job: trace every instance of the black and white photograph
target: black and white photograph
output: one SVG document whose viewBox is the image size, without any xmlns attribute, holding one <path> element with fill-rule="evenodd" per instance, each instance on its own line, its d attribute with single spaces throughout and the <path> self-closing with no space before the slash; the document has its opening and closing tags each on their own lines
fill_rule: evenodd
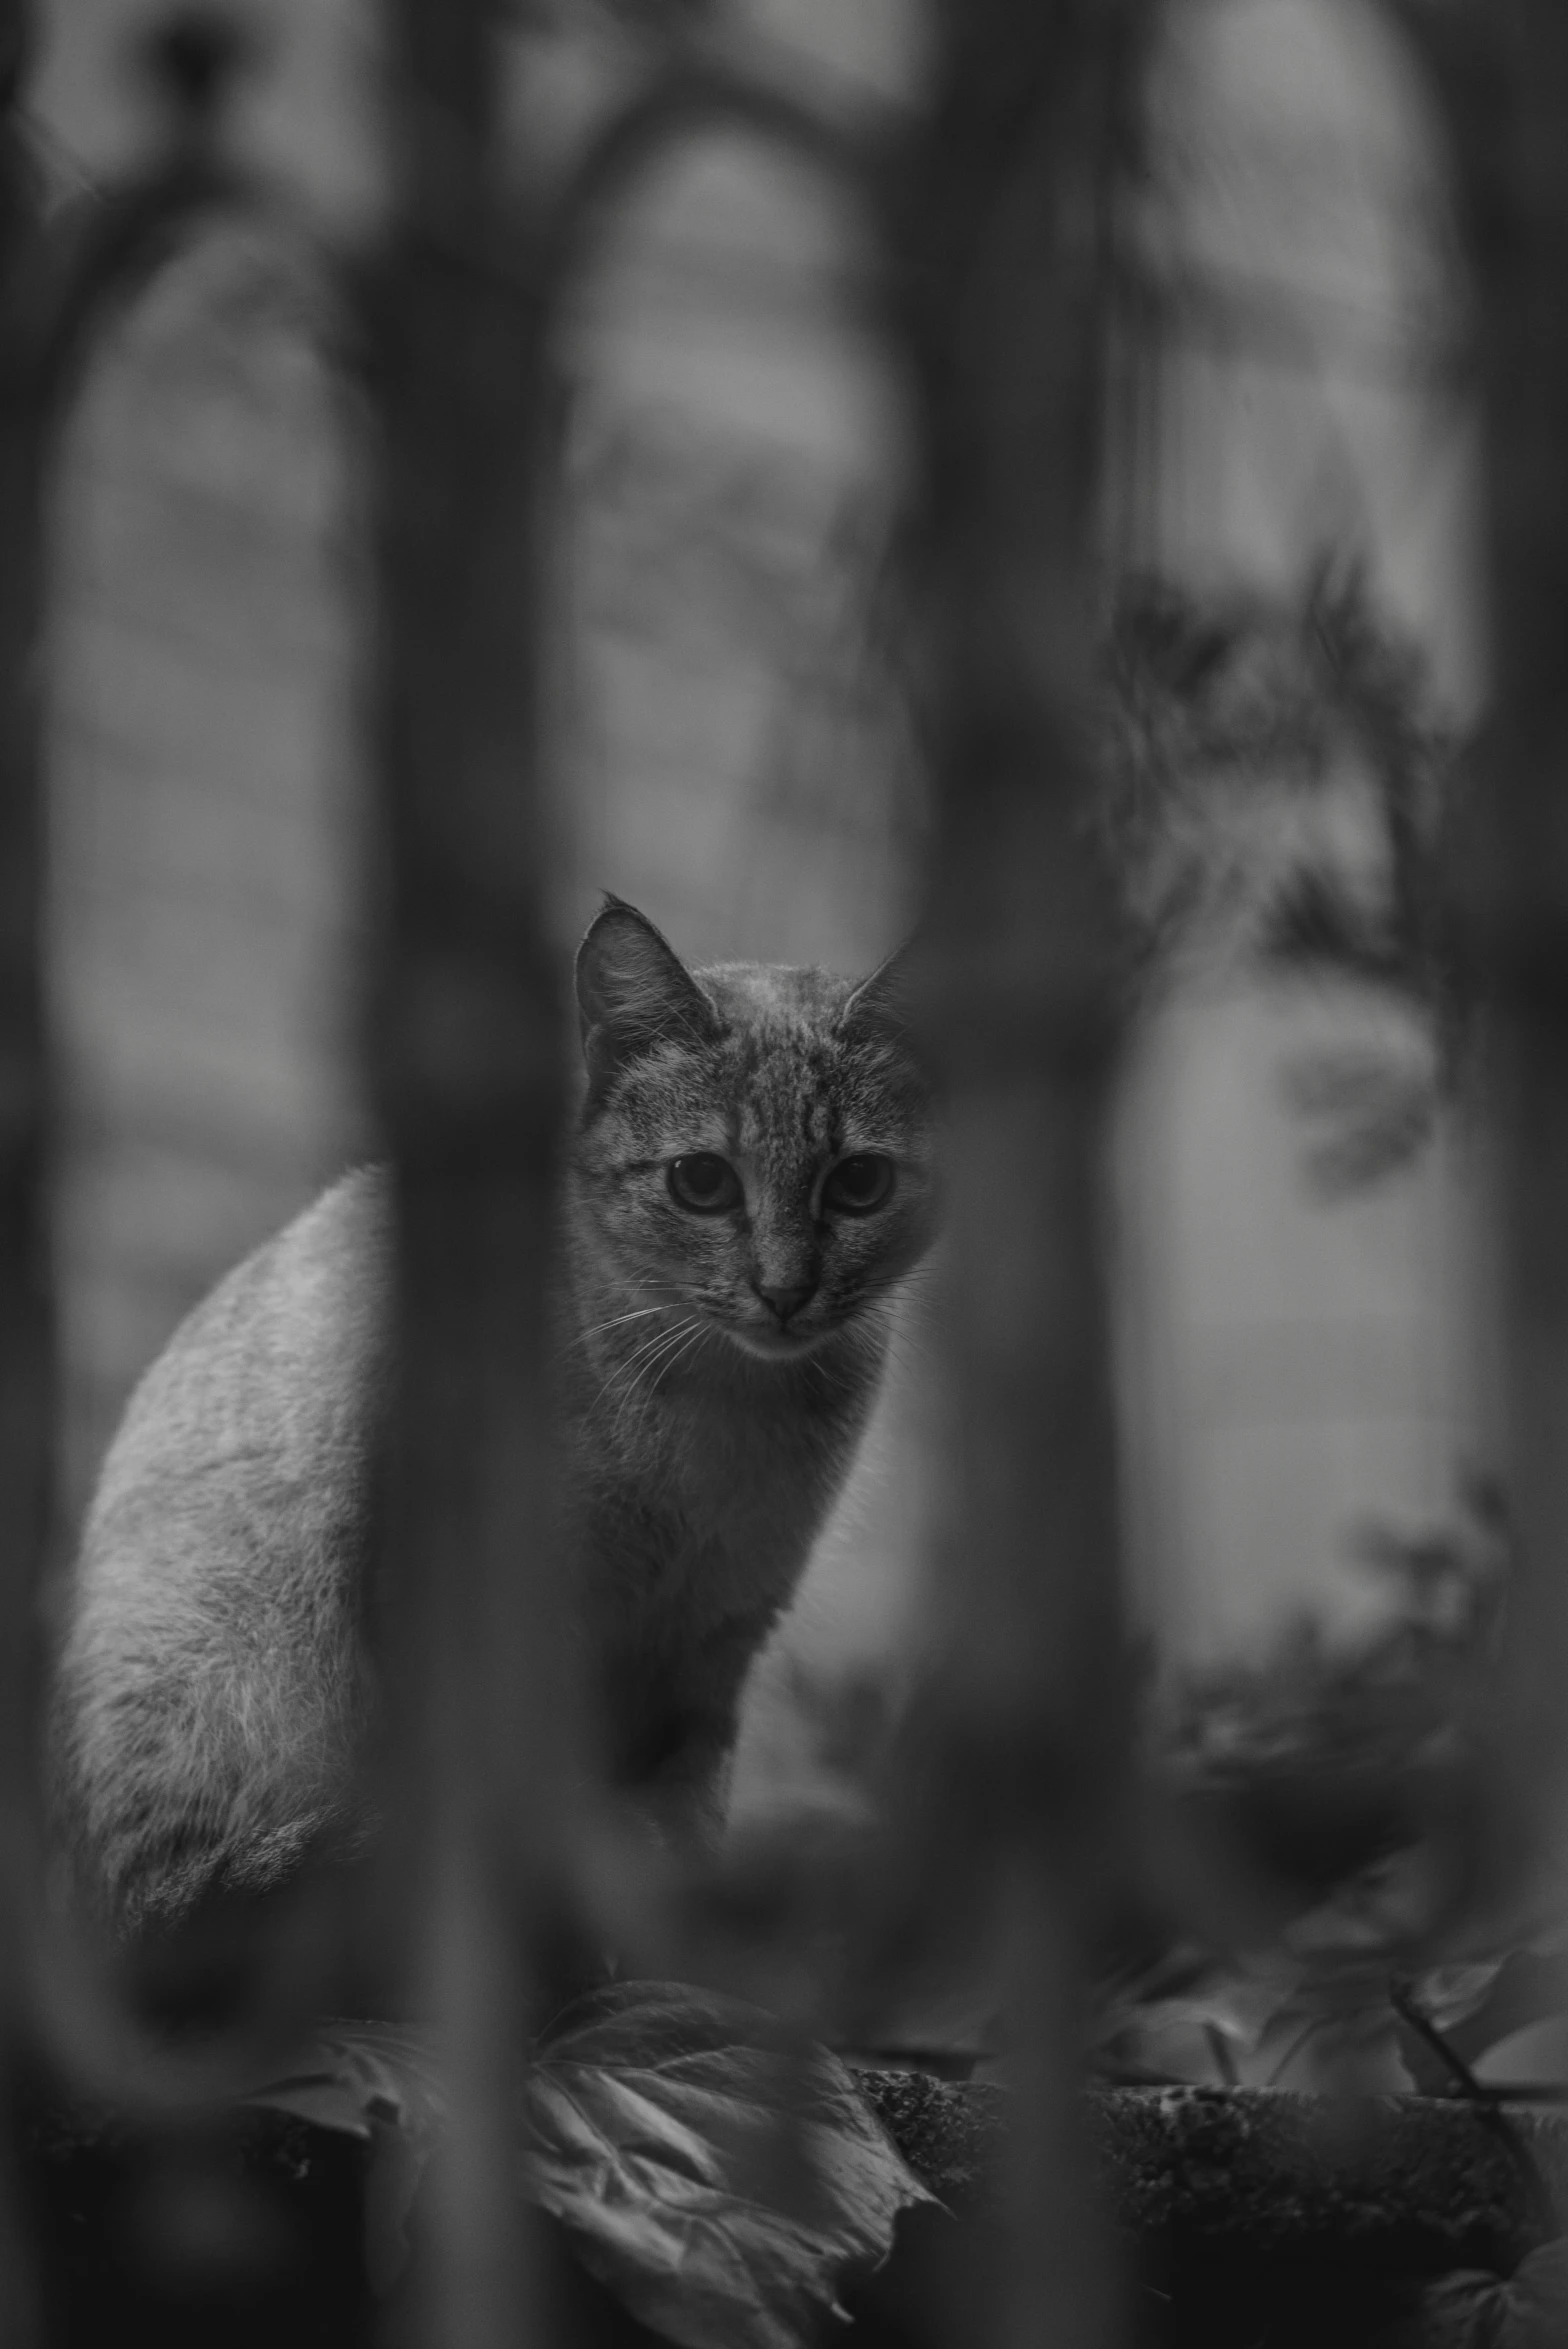
<svg viewBox="0 0 1568 2349">
<path fill-rule="evenodd" d="M 1568 11 L 1561 0 L 0 0 L 0 2349 L 1345 2349 L 1563 2349 L 1568 2342 Z"/>
</svg>

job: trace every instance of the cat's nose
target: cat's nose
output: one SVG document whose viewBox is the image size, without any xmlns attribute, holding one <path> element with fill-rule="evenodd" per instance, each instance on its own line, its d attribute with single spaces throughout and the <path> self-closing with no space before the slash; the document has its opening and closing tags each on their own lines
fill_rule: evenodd
<svg viewBox="0 0 1568 2349">
<path fill-rule="evenodd" d="M 782 1327 L 787 1324 L 792 1316 L 813 1295 L 814 1283 L 787 1285 L 756 1284 L 757 1293 L 775 1316 Z"/>
</svg>

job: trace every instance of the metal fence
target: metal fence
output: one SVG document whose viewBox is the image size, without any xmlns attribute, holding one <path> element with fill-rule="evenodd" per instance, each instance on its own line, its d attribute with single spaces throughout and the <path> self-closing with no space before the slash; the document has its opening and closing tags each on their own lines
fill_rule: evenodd
<svg viewBox="0 0 1568 2349">
<path fill-rule="evenodd" d="M 565 397 L 555 355 L 562 305 L 656 162 L 695 131 L 728 124 L 828 174 L 858 208 L 874 251 L 875 323 L 907 390 L 914 449 L 901 597 L 936 808 L 923 958 L 927 1038 L 949 1107 L 954 1503 L 936 1559 L 946 1633 L 922 1751 L 884 1822 L 865 1948 L 921 1938 L 944 1907 L 1003 1918 L 1020 2065 L 999 2340 L 1083 2344 L 1114 2338 L 1126 2314 L 1088 2186 L 1080 2104 L 1085 1986 L 1101 1921 L 1164 1819 L 1159 1791 L 1136 1785 L 1118 1570 L 1118 1476 L 1105 1244 L 1104 1149 L 1128 1017 L 1117 906 L 1092 809 L 1105 494 L 1159 336 L 1126 227 L 1141 165 L 1140 99 L 1159 15 L 1145 0 L 968 0 L 935 11 L 930 96 L 907 119 L 846 123 L 761 72 L 716 9 L 651 8 L 642 75 L 561 182 L 534 190 L 504 172 L 493 48 L 506 10 L 485 0 L 392 0 L 384 15 L 393 209 L 376 246 L 339 275 L 340 331 L 366 402 L 375 489 L 370 734 L 384 884 L 365 1050 L 398 1200 L 400 1344 L 370 1626 L 390 1692 L 375 1756 L 391 1825 L 384 1864 L 343 1893 L 317 1884 L 306 1961 L 270 1987 L 276 2032 L 347 1996 L 430 2008 L 445 2042 L 454 2120 L 436 2184 L 439 2292 L 428 2335 L 468 2349 L 550 2335 L 514 2174 L 517 2092 L 539 1980 L 607 1829 L 567 1799 L 577 1725 L 564 1690 L 546 1346 L 547 1231 L 566 1087 L 557 971 L 544 916 L 544 647 Z M 1568 1388 L 1561 747 L 1568 592 L 1568 32 L 1551 0 L 1495 0 L 1485 11 L 1409 1 L 1391 11 L 1446 134 L 1469 264 L 1468 365 L 1485 429 L 1493 697 L 1468 837 L 1453 866 L 1491 1036 L 1521 1573 L 1486 1779 L 1462 1828 L 1468 1897 L 1492 1897 L 1546 1833 L 1564 1756 L 1568 1589 L 1557 1561 Z M 171 21 L 150 61 L 167 110 L 163 149 L 139 176 L 46 215 L 21 120 L 30 27 L 20 5 L 6 17 L 0 517 L 0 1392 L 6 2052 L 13 2083 L 45 2044 L 149 2094 L 157 2065 L 117 2040 L 113 1972 L 73 1973 L 44 1922 L 36 1781 L 40 1579 L 51 1551 L 50 1055 L 39 987 L 45 494 L 63 421 L 98 335 L 194 222 L 268 200 L 226 162 L 225 109 L 245 56 L 219 19 Z M 29 2338 L 28 2262 L 14 2226 L 2 2258 L 5 2341 Z M 646 1949 L 670 1939 L 671 1887 L 619 1924 Z"/>
</svg>

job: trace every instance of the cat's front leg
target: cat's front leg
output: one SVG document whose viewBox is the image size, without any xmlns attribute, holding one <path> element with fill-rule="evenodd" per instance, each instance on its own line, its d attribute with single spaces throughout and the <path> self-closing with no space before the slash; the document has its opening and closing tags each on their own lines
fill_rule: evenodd
<svg viewBox="0 0 1568 2349">
<path fill-rule="evenodd" d="M 611 1780 L 671 1845 L 711 1849 L 723 1831 L 745 1679 L 772 1622 L 764 1619 L 727 1620 L 675 1654 L 626 1656 L 610 1677 L 608 1721 L 612 1724 Z"/>
<path fill-rule="evenodd" d="M 661 1842 L 678 1852 L 698 1853 L 716 1848 L 724 1828 L 738 1723 L 733 1712 L 727 1718 L 692 1719 L 676 1730 L 677 1741 L 665 1760 L 636 1787 L 633 1798 L 638 1811 L 649 1820 Z"/>
</svg>

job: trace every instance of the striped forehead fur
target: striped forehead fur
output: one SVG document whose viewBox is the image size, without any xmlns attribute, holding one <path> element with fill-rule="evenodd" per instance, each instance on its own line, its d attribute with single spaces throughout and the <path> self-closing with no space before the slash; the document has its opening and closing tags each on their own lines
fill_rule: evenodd
<svg viewBox="0 0 1568 2349">
<path fill-rule="evenodd" d="M 585 1132 L 609 1119 L 649 1136 L 702 1114 L 735 1118 L 747 1109 L 770 1125 L 798 1120 L 802 1141 L 809 1135 L 819 1149 L 875 1144 L 875 1132 L 855 1133 L 858 1116 L 879 1129 L 891 1121 L 907 1137 L 923 1122 L 923 1090 L 910 1055 L 887 1030 L 845 1017 L 856 991 L 852 983 L 816 969 L 727 963 L 695 970 L 690 975 L 713 1012 L 713 1028 L 701 1037 L 679 1022 L 648 1017 L 643 1046 L 590 1108 Z M 688 1147 L 723 1147 L 717 1136 L 701 1143 L 694 1132 Z"/>
</svg>

